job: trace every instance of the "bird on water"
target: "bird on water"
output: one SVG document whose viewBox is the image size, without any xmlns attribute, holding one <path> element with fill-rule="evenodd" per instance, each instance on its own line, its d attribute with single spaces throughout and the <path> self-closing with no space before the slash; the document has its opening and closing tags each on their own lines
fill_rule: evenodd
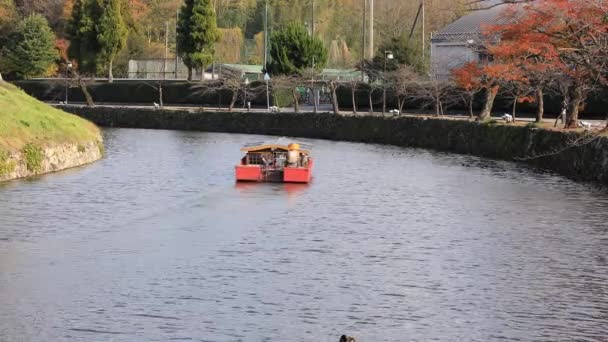
<svg viewBox="0 0 608 342">
<path fill-rule="evenodd" d="M 355 338 L 350 336 L 342 335 L 340 338 L 339 342 L 356 342 Z"/>
</svg>

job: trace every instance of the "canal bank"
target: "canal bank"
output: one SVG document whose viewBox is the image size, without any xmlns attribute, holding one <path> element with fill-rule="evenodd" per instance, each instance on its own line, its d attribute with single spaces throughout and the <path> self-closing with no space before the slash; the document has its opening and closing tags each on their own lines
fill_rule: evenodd
<svg viewBox="0 0 608 342">
<path fill-rule="evenodd" d="M 0 81 L 0 138 L 0 182 L 3 181 L 57 171 L 90 163 L 100 159 L 103 155 L 103 146 L 100 131 L 94 124 L 77 116 L 63 112 L 45 104 L 27 95 L 13 85 Z"/>
<path fill-rule="evenodd" d="M 180 130 L 275 135 L 385 144 L 401 146 L 425 148 L 497 159 L 523 162 L 580 181 L 589 181 L 608 186 L 608 138 L 592 136 L 587 137 L 575 132 L 560 132 L 528 127 L 514 126 L 492 123 L 483 123 L 449 119 L 407 116 L 395 117 L 338 115 L 323 113 L 229 113 L 163 110 L 140 108 L 126 108 L 61 106 L 63 110 L 79 115 L 101 126 L 111 127 Z"/>
</svg>

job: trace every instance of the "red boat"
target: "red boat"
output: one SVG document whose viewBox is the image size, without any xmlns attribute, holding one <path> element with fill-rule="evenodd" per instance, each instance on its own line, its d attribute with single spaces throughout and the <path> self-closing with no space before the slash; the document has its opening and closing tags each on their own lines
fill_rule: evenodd
<svg viewBox="0 0 608 342">
<path fill-rule="evenodd" d="M 279 139 L 275 142 L 250 144 L 240 150 L 247 153 L 241 160 L 240 164 L 235 167 L 236 181 L 267 182 L 306 183 L 310 182 L 313 165 L 313 160 L 310 155 L 310 151 L 303 148 L 303 144 L 289 141 L 285 139 Z"/>
</svg>

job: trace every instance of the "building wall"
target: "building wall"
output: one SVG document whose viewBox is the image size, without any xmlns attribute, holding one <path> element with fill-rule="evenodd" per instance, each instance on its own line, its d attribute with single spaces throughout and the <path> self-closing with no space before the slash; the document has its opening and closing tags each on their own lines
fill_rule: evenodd
<svg viewBox="0 0 608 342">
<path fill-rule="evenodd" d="M 449 79 L 451 75 L 451 70 L 459 67 L 468 62 L 477 61 L 479 60 L 478 54 L 464 43 L 439 43 L 433 42 L 431 45 L 431 74 L 438 79 L 443 80 Z"/>
</svg>

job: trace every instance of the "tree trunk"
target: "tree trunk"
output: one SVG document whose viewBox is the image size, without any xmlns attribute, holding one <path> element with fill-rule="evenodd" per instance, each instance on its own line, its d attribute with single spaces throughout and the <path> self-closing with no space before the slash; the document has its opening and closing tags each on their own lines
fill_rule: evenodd
<svg viewBox="0 0 608 342">
<path fill-rule="evenodd" d="M 110 60 L 109 63 L 109 67 L 108 82 L 111 83 L 112 83 L 114 79 L 113 76 L 113 60 Z"/>
<path fill-rule="evenodd" d="M 544 114 L 544 95 L 543 90 L 544 89 L 540 88 L 536 90 L 536 98 L 538 106 L 536 116 L 536 122 L 538 123 L 542 122 Z"/>
<path fill-rule="evenodd" d="M 483 121 L 491 117 L 491 113 L 493 108 L 494 102 L 499 89 L 499 86 L 493 86 L 487 89 L 486 90 L 486 98 L 483 109 L 482 110 L 479 115 L 479 119 Z"/>
<path fill-rule="evenodd" d="M 234 91 L 232 95 L 231 100 L 229 106 L 229 112 L 232 112 L 235 104 L 237 100 L 238 96 L 238 92 L 236 91 Z"/>
<path fill-rule="evenodd" d="M 164 107 L 163 98 L 163 93 L 162 82 L 159 82 L 159 104 L 160 108 L 162 108 Z"/>
<path fill-rule="evenodd" d="M 0 74 L 0 81 L 4 81 L 3 80 L 1 73 Z"/>
<path fill-rule="evenodd" d="M 438 96 L 435 100 L 435 102 L 436 116 L 440 116 L 440 102 Z"/>
<path fill-rule="evenodd" d="M 85 96 L 87 106 L 91 107 L 94 106 L 93 98 L 92 97 L 88 90 L 88 89 L 85 83 L 80 76 L 79 78 L 78 76 L 78 83 L 81 90 Z"/>
<path fill-rule="evenodd" d="M 517 103 L 519 98 L 520 97 L 516 96 L 513 101 L 512 111 L 512 115 L 514 122 L 516 118 L 516 111 Z"/>
<path fill-rule="evenodd" d="M 472 119 L 474 118 L 473 107 L 474 98 L 474 94 L 472 93 L 471 92 L 468 105 L 469 113 L 469 118 Z"/>
<path fill-rule="evenodd" d="M 373 95 L 371 89 L 369 93 L 368 92 L 369 104 L 369 113 L 373 115 Z"/>
<path fill-rule="evenodd" d="M 330 81 L 329 86 L 330 86 L 331 96 L 332 105 L 334 114 L 339 114 L 339 106 L 336 91 L 337 86 L 335 82 L 336 81 Z"/>
<path fill-rule="evenodd" d="M 566 124 L 566 128 L 578 128 L 578 119 L 579 115 L 580 107 L 583 101 L 583 97 L 582 90 L 580 86 L 575 86 L 573 93 L 572 100 L 570 106 L 570 110 L 567 115 Z"/>
<path fill-rule="evenodd" d="M 403 108 L 406 101 L 406 97 L 400 98 L 398 96 L 399 106 L 399 113 L 398 113 L 400 116 L 403 111 Z"/>
<path fill-rule="evenodd" d="M 294 110 L 297 114 L 298 113 L 300 112 L 299 103 L 297 88 L 298 87 L 294 87 L 292 91 L 294 102 Z"/>
<path fill-rule="evenodd" d="M 314 113 L 316 114 L 318 112 L 318 108 L 317 93 L 313 83 L 312 87 L 313 97 Z"/>
<path fill-rule="evenodd" d="M 356 84 L 351 86 L 352 105 L 353 106 L 352 108 L 353 114 L 357 114 L 356 94 Z"/>
<path fill-rule="evenodd" d="M 193 71 L 191 66 L 188 66 L 188 74 L 187 79 L 188 81 L 192 81 Z"/>
</svg>

